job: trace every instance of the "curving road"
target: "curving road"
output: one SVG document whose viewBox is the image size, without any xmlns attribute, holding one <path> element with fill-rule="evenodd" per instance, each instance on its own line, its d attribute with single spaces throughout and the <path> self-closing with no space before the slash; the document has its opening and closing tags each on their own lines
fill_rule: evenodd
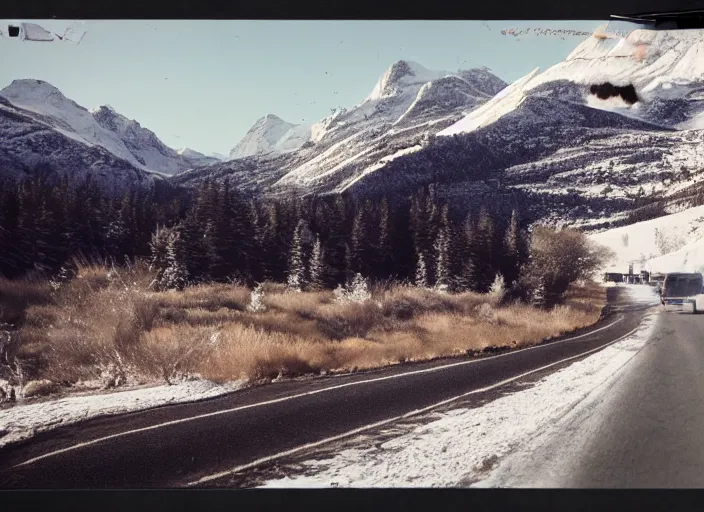
<svg viewBox="0 0 704 512">
<path fill-rule="evenodd" d="M 40 434 L 25 442 L 0 449 L 0 488 L 146 488 L 225 485 L 233 471 L 244 472 L 260 463 L 356 432 L 386 423 L 461 399 L 477 398 L 527 375 L 583 357 L 636 330 L 649 304 L 632 302 L 621 288 L 610 288 L 609 295 L 611 310 L 599 324 L 566 338 L 534 347 L 487 357 L 467 357 L 441 360 L 348 375 L 276 383 L 197 403 L 175 405 L 129 414 L 94 419 Z M 690 390 L 688 396 L 693 398 L 698 391 Z"/>
<path fill-rule="evenodd" d="M 626 366 L 601 400 L 587 408 L 561 427 L 558 435 L 546 441 L 532 453 L 529 462 L 509 463 L 497 480 L 499 486 L 592 488 L 704 488 L 704 316 L 685 313 L 662 312 L 652 335 L 645 345 Z"/>
</svg>

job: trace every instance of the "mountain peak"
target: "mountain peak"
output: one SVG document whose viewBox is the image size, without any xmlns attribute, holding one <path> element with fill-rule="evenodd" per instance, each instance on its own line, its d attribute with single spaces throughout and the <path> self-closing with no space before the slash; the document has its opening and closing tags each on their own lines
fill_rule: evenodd
<svg viewBox="0 0 704 512">
<path fill-rule="evenodd" d="M 95 108 L 90 110 L 91 113 L 105 112 L 108 113 L 115 115 L 119 115 L 117 111 L 111 106 L 106 104 L 107 105 L 101 105 Z"/>
<path fill-rule="evenodd" d="M 268 114 L 257 120 L 244 137 L 233 149 L 230 153 L 230 158 L 242 158 L 257 155 L 262 155 L 271 153 L 275 151 L 275 146 L 293 129 L 298 126 L 290 123 L 273 114 Z"/>
<path fill-rule="evenodd" d="M 288 122 L 284 120 L 278 116 L 270 113 L 262 117 L 255 122 L 253 128 L 257 126 L 272 125 L 284 125 L 293 126 L 293 124 Z"/>
<path fill-rule="evenodd" d="M 422 84 L 443 77 L 449 73 L 441 71 L 432 71 L 413 61 L 407 60 L 399 60 L 389 67 L 383 74 L 366 100 L 374 100 L 394 95 L 401 91 L 405 86 Z"/>
<path fill-rule="evenodd" d="M 51 84 L 45 81 L 36 79 L 14 79 L 12 83 L 0 91 L 1 94 L 15 103 L 22 104 L 33 104 L 48 101 L 54 103 L 58 101 L 71 101 L 62 94 L 60 90 Z"/>
</svg>

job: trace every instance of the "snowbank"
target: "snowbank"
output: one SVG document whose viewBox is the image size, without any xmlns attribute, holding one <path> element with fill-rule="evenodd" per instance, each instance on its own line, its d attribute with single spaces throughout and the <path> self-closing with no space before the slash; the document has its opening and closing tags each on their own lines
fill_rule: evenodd
<svg viewBox="0 0 704 512">
<path fill-rule="evenodd" d="M 543 430 L 560 422 L 561 418 L 617 372 L 644 346 L 656 324 L 657 316 L 648 316 L 638 331 L 629 337 L 544 378 L 531 387 L 505 396 L 474 409 L 457 409 L 431 414 L 429 423 L 395 427 L 389 432 L 395 435 L 390 441 L 380 442 L 369 436 L 361 436 L 347 443 L 347 447 L 331 458 L 303 462 L 307 474 L 268 481 L 261 487 L 429 487 L 466 486 L 482 481 L 504 456 L 524 445 Z"/>
<path fill-rule="evenodd" d="M 103 393 L 86 396 L 77 396 L 51 400 L 32 404 L 21 404 L 0 411 L 0 447 L 12 442 L 20 441 L 40 432 L 67 425 L 98 416 L 131 412 L 163 405 L 195 401 L 214 397 L 235 391 L 245 384 L 241 381 L 220 385 L 204 380 L 191 380 L 169 386 L 163 385 L 119 392 Z"/>
<path fill-rule="evenodd" d="M 629 262 L 634 261 L 634 271 L 639 271 L 641 267 L 654 272 L 666 272 L 683 271 L 688 264 L 695 265 L 695 257 L 704 237 L 704 205 L 673 214 L 642 222 L 601 232 L 590 236 L 592 240 L 608 247 L 616 253 L 616 260 L 604 271 L 627 272 Z M 687 243 L 682 249 L 663 257 L 656 236 L 656 229 L 661 235 L 661 243 L 666 250 L 678 249 Z"/>
</svg>

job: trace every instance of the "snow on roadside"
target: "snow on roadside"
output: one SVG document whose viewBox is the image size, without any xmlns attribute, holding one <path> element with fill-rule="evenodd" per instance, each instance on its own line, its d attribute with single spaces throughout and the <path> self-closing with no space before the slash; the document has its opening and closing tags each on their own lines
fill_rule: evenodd
<svg viewBox="0 0 704 512">
<path fill-rule="evenodd" d="M 244 382 L 240 381 L 224 384 L 218 384 L 204 380 L 190 380 L 171 385 L 162 385 L 132 390 L 62 398 L 30 404 L 22 404 L 0 410 L 0 447 L 9 443 L 22 440 L 44 431 L 99 416 L 131 412 L 169 404 L 195 401 L 214 397 L 235 391 L 243 386 Z"/>
<path fill-rule="evenodd" d="M 287 477 L 266 482 L 261 487 L 299 488 L 304 487 L 432 487 L 465 486 L 481 481 L 502 458 L 524 446 L 542 432 L 558 424 L 567 413 L 580 406 L 582 401 L 620 370 L 644 345 L 649 338 L 657 322 L 657 315 L 651 315 L 646 318 L 638 331 L 629 337 L 542 379 L 533 386 L 507 395 L 474 409 L 459 408 L 431 415 L 435 420 L 425 424 L 420 423 L 406 428 L 405 432 L 388 441 L 376 445 L 373 439 L 359 443 L 338 453 L 331 459 L 306 461 L 307 475 Z"/>
</svg>

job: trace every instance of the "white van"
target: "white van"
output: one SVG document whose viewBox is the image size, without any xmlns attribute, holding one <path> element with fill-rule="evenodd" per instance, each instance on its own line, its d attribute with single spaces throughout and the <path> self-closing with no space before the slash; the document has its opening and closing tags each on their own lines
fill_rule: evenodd
<svg viewBox="0 0 704 512">
<path fill-rule="evenodd" d="M 680 311 L 691 307 L 694 314 L 704 312 L 704 281 L 701 273 L 668 273 L 664 281 L 661 292 L 661 303 L 665 306 L 666 310 L 676 310 Z"/>
</svg>

